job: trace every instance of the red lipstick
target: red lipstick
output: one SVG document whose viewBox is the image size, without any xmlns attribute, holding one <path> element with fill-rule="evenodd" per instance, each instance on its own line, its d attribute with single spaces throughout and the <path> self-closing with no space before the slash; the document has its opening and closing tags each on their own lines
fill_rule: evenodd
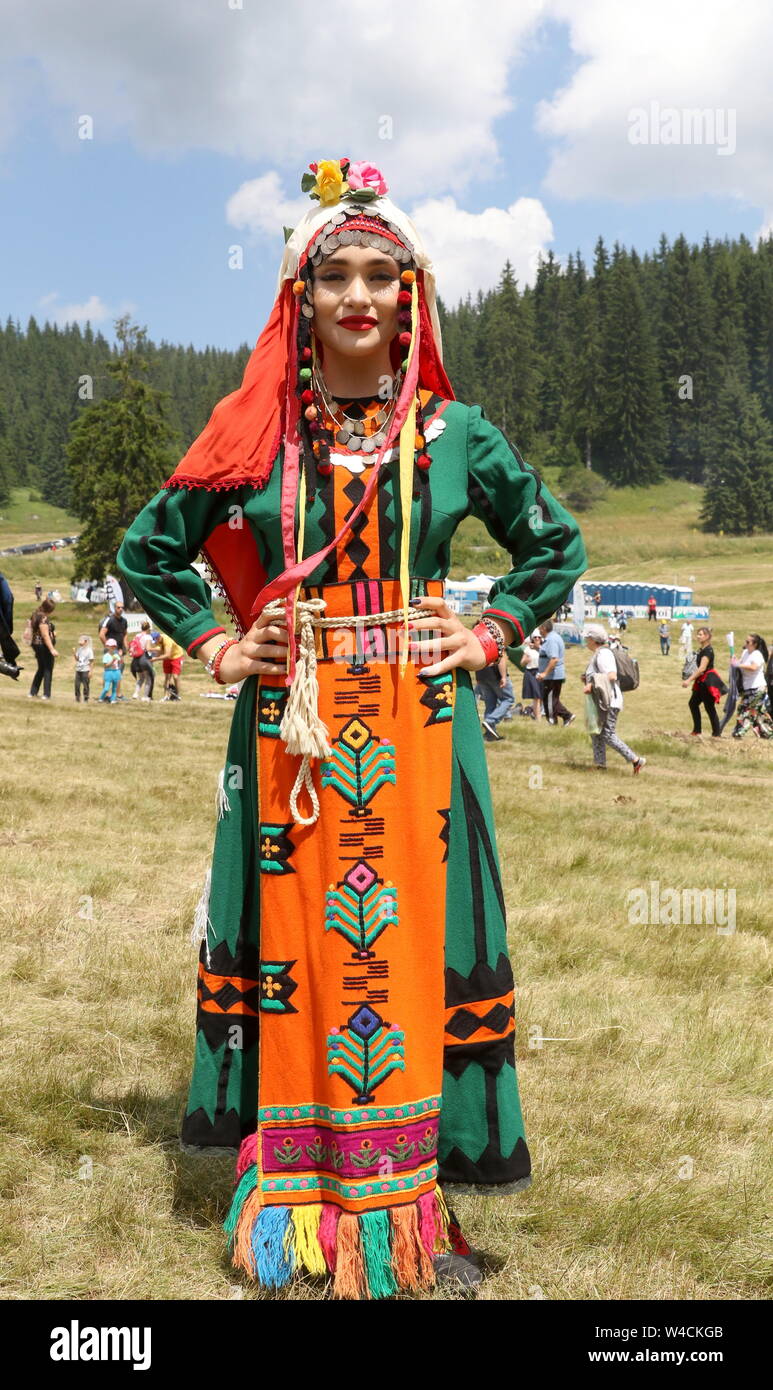
<svg viewBox="0 0 773 1390">
<path fill-rule="evenodd" d="M 377 321 L 374 317 L 359 315 L 361 316 L 348 316 L 339 320 L 338 325 L 353 331 L 361 332 L 366 331 L 376 325 Z"/>
</svg>

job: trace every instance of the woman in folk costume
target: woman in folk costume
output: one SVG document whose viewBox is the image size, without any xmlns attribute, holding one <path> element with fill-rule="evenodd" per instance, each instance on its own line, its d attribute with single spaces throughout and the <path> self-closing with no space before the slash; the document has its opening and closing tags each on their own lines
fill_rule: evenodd
<svg viewBox="0 0 773 1390">
<path fill-rule="evenodd" d="M 298 1272 L 331 1277 L 335 1296 L 360 1299 L 431 1287 L 463 1248 L 445 1200 L 454 1190 L 510 1193 L 527 1186 L 531 1175 L 515 1072 L 513 981 L 486 763 L 471 676 L 507 648 L 514 658 L 527 633 L 561 604 L 587 563 L 579 528 L 480 408 L 457 402 L 443 368 L 433 269 L 414 225 L 390 199 L 381 173 L 369 164 L 325 159 L 302 178 L 314 203 L 286 240 L 275 305 L 236 392 L 223 399 L 174 473 L 133 522 L 119 550 L 118 565 L 154 620 L 225 685 L 242 680 L 220 783 L 212 865 L 197 913 L 201 931 L 196 1054 L 181 1140 L 187 1151 L 238 1149 L 237 1188 L 227 1222 L 235 1264 L 267 1288 L 280 1288 Z M 442 600 L 452 536 L 469 513 L 512 555 L 513 569 L 494 584 L 482 620 L 469 630 Z M 201 550 L 240 636 L 228 639 L 211 611 L 209 590 L 191 564 Z"/>
</svg>

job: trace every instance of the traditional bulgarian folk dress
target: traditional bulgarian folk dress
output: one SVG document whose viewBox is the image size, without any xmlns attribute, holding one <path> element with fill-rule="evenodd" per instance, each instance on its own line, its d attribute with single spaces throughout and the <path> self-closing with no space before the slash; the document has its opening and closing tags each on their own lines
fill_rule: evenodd
<svg viewBox="0 0 773 1390">
<path fill-rule="evenodd" d="M 329 732 L 331 752 L 311 767 L 320 813 L 313 825 L 297 824 L 287 807 L 299 764 L 278 737 L 289 688 L 277 676 L 248 676 L 235 704 L 220 792 L 199 968 L 196 1056 L 180 1141 L 190 1151 L 239 1150 L 239 1182 L 229 1223 L 237 1261 L 270 1288 L 284 1284 L 296 1268 L 333 1274 L 343 1296 L 379 1296 L 432 1283 L 431 1251 L 442 1247 L 445 1189 L 514 1192 L 530 1183 L 530 1163 L 516 1081 L 513 979 L 506 938 L 506 916 L 486 762 L 471 674 L 462 668 L 422 680 L 421 669 L 439 658 L 413 656 L 403 677 L 393 652 L 400 621 L 347 626 L 342 619 L 398 610 L 401 536 L 400 473 L 388 460 L 366 511 L 300 590 L 302 599 L 323 599 L 329 625 L 314 631 L 320 715 Z M 420 390 L 431 469 L 414 470 L 409 553 L 410 595 L 442 595 L 453 535 L 464 517 L 474 514 L 512 558 L 512 570 L 494 583 L 485 612 L 508 619 L 521 639 L 560 606 L 587 564 L 579 528 L 482 409 Z M 280 525 L 283 449 L 265 487 L 164 486 L 133 521 L 119 551 L 118 566 L 155 624 L 191 652 L 224 629 L 211 610 L 210 589 L 191 564 L 202 548 L 239 630 L 246 629 L 252 560 L 272 579 L 284 569 Z M 294 517 L 300 556 L 314 554 L 332 540 L 362 497 L 373 462 L 342 447 Z M 346 404 L 367 419 L 379 402 Z"/>
</svg>

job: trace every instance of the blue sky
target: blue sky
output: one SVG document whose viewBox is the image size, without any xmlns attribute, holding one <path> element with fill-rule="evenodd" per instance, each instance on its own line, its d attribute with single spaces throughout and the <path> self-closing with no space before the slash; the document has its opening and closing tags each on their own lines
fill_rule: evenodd
<svg viewBox="0 0 773 1390">
<path fill-rule="evenodd" d="M 287 0 L 278 16 L 247 0 L 139 0 L 115 13 L 92 0 L 39 0 L 32 17 L 19 0 L 8 0 L 7 56 L 0 70 L 0 251 L 5 272 L 0 307 L 4 318 L 90 322 L 110 337 L 115 316 L 128 309 L 154 339 L 224 347 L 255 341 L 271 308 L 283 242 L 281 227 L 308 203 L 300 193 L 300 176 L 310 160 L 343 155 L 371 161 L 383 169 L 392 199 L 412 214 L 435 261 L 439 292 L 448 305 L 495 282 L 508 256 L 522 281 L 532 279 L 538 255 L 549 248 L 562 260 L 578 247 L 589 261 L 597 237 L 653 250 L 660 235 L 756 237 L 773 222 L 769 151 L 773 132 L 767 64 L 773 25 L 767 5 L 747 0 L 742 35 L 731 31 L 728 7 L 712 0 L 675 7 L 651 0 L 644 33 L 633 33 L 632 10 L 610 0 L 533 0 L 485 6 L 476 16 L 462 0 L 418 0 L 413 31 L 406 12 L 381 22 L 361 0 L 331 0 L 323 12 L 308 0 Z M 86 112 L 94 121 L 93 139 L 78 139 L 78 119 Z M 228 248 L 243 246 L 244 269 L 228 269 Z M 687 110 L 703 112 L 700 142 L 684 117 Z M 394 123 L 391 139 L 376 134 L 384 111 Z M 635 120 L 645 135 L 634 144 L 629 133 Z"/>
</svg>

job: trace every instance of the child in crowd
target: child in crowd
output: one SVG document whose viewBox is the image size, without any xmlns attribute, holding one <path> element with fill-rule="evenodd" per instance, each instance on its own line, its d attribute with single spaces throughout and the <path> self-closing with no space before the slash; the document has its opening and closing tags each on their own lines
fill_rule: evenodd
<svg viewBox="0 0 773 1390">
<path fill-rule="evenodd" d="M 79 637 L 77 646 L 73 648 L 74 668 L 74 690 L 76 702 L 80 703 L 82 692 L 84 705 L 89 701 L 91 676 L 93 671 L 94 653 L 90 638 L 82 633 Z"/>
</svg>

